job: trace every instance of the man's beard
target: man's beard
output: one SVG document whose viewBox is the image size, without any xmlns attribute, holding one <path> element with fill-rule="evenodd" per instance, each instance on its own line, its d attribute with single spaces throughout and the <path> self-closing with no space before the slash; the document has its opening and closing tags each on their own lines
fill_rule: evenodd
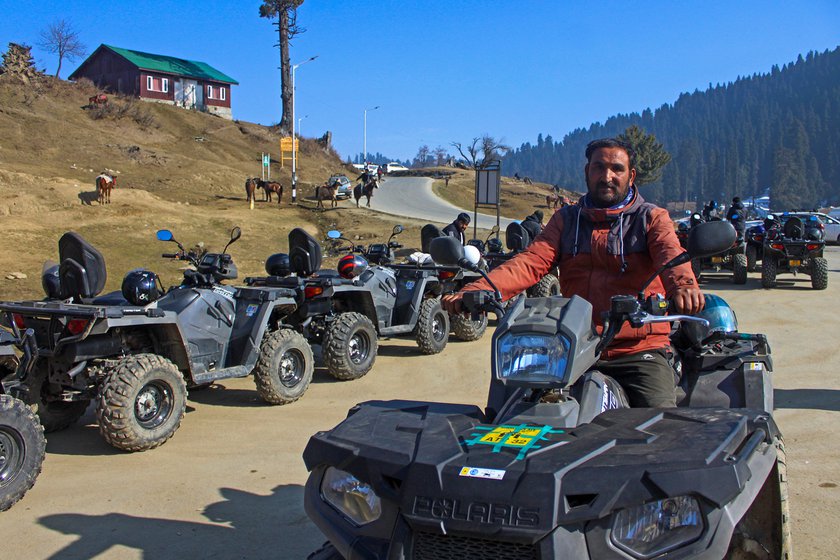
<svg viewBox="0 0 840 560">
<path fill-rule="evenodd" d="M 589 190 L 590 200 L 596 207 L 607 208 L 618 204 L 627 194 L 629 188 L 629 184 L 622 188 L 620 184 L 614 183 L 608 183 L 604 181 L 600 181 L 596 184 L 594 190 L 590 185 Z M 614 190 L 607 193 L 599 193 L 599 189 L 603 187 L 608 187 Z M 604 196 L 610 197 L 607 200 Z"/>
</svg>

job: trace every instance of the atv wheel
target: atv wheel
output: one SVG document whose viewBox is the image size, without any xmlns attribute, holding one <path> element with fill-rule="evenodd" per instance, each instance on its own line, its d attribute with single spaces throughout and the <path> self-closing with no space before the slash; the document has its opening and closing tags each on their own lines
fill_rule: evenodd
<svg viewBox="0 0 840 560">
<path fill-rule="evenodd" d="M 756 247 L 748 244 L 746 248 L 747 268 L 748 272 L 755 272 L 757 268 L 757 263 L 758 259 Z"/>
<path fill-rule="evenodd" d="M 365 375 L 372 367 L 376 357 L 378 346 L 377 334 L 373 324 L 367 316 L 354 312 L 341 313 L 327 329 L 322 346 L 324 358 L 329 373 L 339 380 L 350 380 L 357 379 Z"/>
<path fill-rule="evenodd" d="M 733 256 L 733 283 L 742 285 L 746 283 L 747 279 L 748 262 L 746 255 L 740 253 Z"/>
<path fill-rule="evenodd" d="M 701 278 L 702 268 L 702 261 L 699 259 L 691 259 L 691 265 L 692 271 L 694 274 L 696 280 L 699 284 Z"/>
<path fill-rule="evenodd" d="M 84 413 L 90 402 L 89 399 L 74 401 L 65 401 L 55 400 L 55 395 L 58 391 L 58 387 L 48 383 L 48 367 L 46 363 L 39 360 L 31 373 L 24 382 L 28 387 L 28 394 L 24 399 L 27 404 L 32 406 L 46 432 L 50 432 L 62 430 L 75 423 Z"/>
<path fill-rule="evenodd" d="M 790 559 L 792 554 L 785 448 L 782 439 L 776 442 L 777 461 L 750 508 L 736 525 L 726 558 L 733 560 L 753 560 Z"/>
<path fill-rule="evenodd" d="M 254 377 L 258 392 L 262 399 L 271 404 L 285 404 L 293 402 L 301 397 L 307 389 L 312 379 L 314 367 L 312 350 L 304 337 L 299 333 L 290 329 L 283 329 L 267 334 L 263 341 L 258 361 L 254 371 Z"/>
<path fill-rule="evenodd" d="M 547 274 L 536 284 L 528 290 L 529 297 L 544 297 L 557 296 L 561 295 L 561 292 L 559 280 L 554 274 Z"/>
<path fill-rule="evenodd" d="M 440 353 L 445 347 L 448 341 L 450 328 L 449 321 L 449 314 L 442 307 L 439 298 L 426 298 L 421 305 L 416 330 L 416 341 L 421 352 L 428 355 Z"/>
<path fill-rule="evenodd" d="M 45 454 L 45 445 L 44 430 L 37 417 L 24 402 L 9 395 L 0 395 L 0 512 L 7 510 L 15 503 L 33 486 L 42 466 Z"/>
<path fill-rule="evenodd" d="M 171 361 L 154 354 L 138 354 L 124 358 L 108 374 L 101 386 L 97 409 L 100 433 L 108 443 L 119 449 L 127 451 L 139 451 L 151 449 L 161 445 L 171 438 L 179 427 L 185 411 L 187 392 L 185 381 L 181 373 Z"/>
<path fill-rule="evenodd" d="M 449 315 L 449 319 L 454 336 L 460 340 L 465 341 L 474 341 L 480 339 L 483 335 L 487 327 L 488 321 L 486 313 L 483 313 L 478 320 L 472 320 L 470 316 L 466 316 L 462 314 Z"/>
<path fill-rule="evenodd" d="M 775 287 L 776 283 L 777 267 L 777 263 L 774 257 L 770 256 L 765 256 L 762 263 L 762 288 L 769 289 Z"/>
<path fill-rule="evenodd" d="M 827 288 L 828 284 L 828 266 L 827 259 L 820 257 L 811 259 L 811 269 L 810 273 L 811 277 L 812 288 L 818 290 L 823 290 Z"/>
<path fill-rule="evenodd" d="M 344 558 L 335 548 L 330 542 L 326 542 L 321 548 L 307 556 L 307 560 L 344 560 Z"/>
</svg>

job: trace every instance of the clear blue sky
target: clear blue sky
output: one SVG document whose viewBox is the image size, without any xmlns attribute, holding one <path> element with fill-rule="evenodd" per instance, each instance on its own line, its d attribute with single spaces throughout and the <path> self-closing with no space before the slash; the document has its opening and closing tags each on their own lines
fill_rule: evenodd
<svg viewBox="0 0 840 560">
<path fill-rule="evenodd" d="M 305 0 L 297 20 L 307 31 L 292 42 L 292 64 L 316 55 L 320 58 L 297 70 L 297 116 L 302 118 L 303 136 L 319 136 L 330 129 L 337 149 L 344 158 L 362 151 L 364 108 L 381 107 L 368 113 L 367 150 L 402 159 L 412 158 L 420 145 L 449 147 L 452 141 L 466 142 L 486 132 L 515 147 L 544 133 L 559 140 L 568 132 L 614 115 L 672 103 L 681 92 L 702 89 L 795 60 L 798 54 L 840 46 L 840 1 L 761 1 L 575 2 L 555 0 Z M 74 23 L 91 53 L 100 43 L 207 62 L 241 82 L 231 93 L 235 118 L 269 125 L 280 121 L 279 57 L 274 26 L 257 16 L 260 0 L 176 1 L 70 0 L 62 3 L 0 0 L 0 50 L 11 41 L 31 44 L 39 66 L 54 72 L 57 59 L 37 46 L 39 33 L 50 22 L 62 17 Z M 63 66 L 62 78 L 70 74 L 81 60 Z"/>
</svg>

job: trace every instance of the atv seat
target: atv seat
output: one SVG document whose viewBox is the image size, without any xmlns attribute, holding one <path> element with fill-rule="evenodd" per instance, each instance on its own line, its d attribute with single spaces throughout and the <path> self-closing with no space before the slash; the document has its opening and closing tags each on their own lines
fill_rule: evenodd
<svg viewBox="0 0 840 560">
<path fill-rule="evenodd" d="M 785 224 L 783 229 L 783 233 L 785 237 L 793 239 L 799 239 L 803 237 L 804 231 L 804 225 L 802 221 L 799 217 L 793 216 L 788 219 Z"/>
<path fill-rule="evenodd" d="M 429 253 L 429 249 L 431 241 L 436 238 L 443 237 L 444 235 L 438 227 L 432 224 L 427 224 L 421 228 L 421 251 L 424 253 Z"/>
<path fill-rule="evenodd" d="M 127 300 L 126 300 L 121 291 L 118 290 L 90 299 L 83 300 L 85 304 L 114 306 L 134 306 Z"/>
<path fill-rule="evenodd" d="M 67 232 L 59 240 L 59 272 L 60 296 L 65 299 L 71 297 L 77 300 L 95 297 L 103 290 L 106 280 L 106 270 L 104 258 L 98 250 L 88 243 L 78 234 L 74 232 Z"/>
<path fill-rule="evenodd" d="M 304 230 L 300 228 L 295 228 L 290 232 L 288 237 L 289 243 L 289 256 L 291 271 L 303 277 L 309 276 L 320 268 L 322 259 L 320 245 L 313 237 Z"/>
</svg>

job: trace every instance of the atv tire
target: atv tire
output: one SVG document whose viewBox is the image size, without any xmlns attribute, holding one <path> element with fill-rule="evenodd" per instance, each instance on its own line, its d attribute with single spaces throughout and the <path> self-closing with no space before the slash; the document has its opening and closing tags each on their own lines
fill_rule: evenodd
<svg viewBox="0 0 840 560">
<path fill-rule="evenodd" d="M 47 433 L 62 430 L 78 421 L 82 416 L 90 403 L 89 399 L 74 401 L 61 401 L 48 398 L 49 394 L 56 391 L 48 381 L 48 365 L 40 359 L 24 382 L 28 388 L 28 395 L 24 398 L 25 403 L 31 406 Z"/>
<path fill-rule="evenodd" d="M 734 284 L 742 285 L 746 283 L 747 279 L 748 264 L 747 258 L 745 254 L 739 253 L 733 256 L 733 280 Z"/>
<path fill-rule="evenodd" d="M 554 274 L 547 274 L 536 284 L 528 290 L 529 296 L 532 297 L 546 297 L 562 295 L 559 280 Z"/>
<path fill-rule="evenodd" d="M 34 412 L 24 402 L 9 395 L 0 394 L 0 512 L 7 510 L 22 497 L 33 485 L 41 470 L 45 454 L 45 446 L 44 429 Z"/>
<path fill-rule="evenodd" d="M 108 374 L 102 383 L 96 412 L 101 435 L 112 446 L 125 451 L 142 451 L 160 446 L 173 436 L 179 427 L 185 412 L 187 393 L 186 383 L 181 373 L 172 362 L 156 354 L 136 354 L 122 359 Z"/>
<path fill-rule="evenodd" d="M 692 271 L 694 274 L 696 281 L 699 283 L 701 279 L 702 271 L 702 263 L 701 259 L 691 259 L 691 265 Z"/>
<path fill-rule="evenodd" d="M 325 364 L 330 374 L 338 380 L 352 380 L 360 378 L 370 371 L 375 361 L 378 347 L 377 333 L 373 324 L 369 318 L 361 313 L 347 312 L 339 315 L 326 330 L 322 347 Z"/>
<path fill-rule="evenodd" d="M 449 320 L 454 336 L 460 340 L 465 341 L 474 341 L 480 339 L 486 330 L 488 323 L 487 313 L 482 313 L 478 320 L 473 320 L 470 316 L 461 314 L 449 315 Z"/>
<path fill-rule="evenodd" d="M 748 272 L 755 272 L 757 268 L 758 255 L 757 254 L 757 248 L 753 246 L 748 244 L 746 248 L 747 268 Z"/>
<path fill-rule="evenodd" d="M 811 268 L 810 272 L 812 288 L 818 290 L 825 290 L 828 285 L 828 266 L 827 259 L 820 257 L 816 257 L 811 260 Z"/>
<path fill-rule="evenodd" d="M 421 305 L 416 330 L 416 341 L 422 353 L 428 355 L 440 353 L 447 345 L 450 330 L 449 315 L 442 307 L 439 298 L 426 298 Z"/>
<path fill-rule="evenodd" d="M 280 405 L 294 402 L 304 394 L 312 380 L 314 368 L 314 360 L 311 348 L 305 338 L 299 333 L 290 329 L 283 329 L 267 334 L 263 339 L 258 360 L 254 372 L 254 377 L 258 393 L 263 400 L 270 404 Z"/>
<path fill-rule="evenodd" d="M 792 558 L 792 548 L 785 449 L 783 440 L 779 439 L 776 443 L 777 461 L 750 508 L 738 522 L 734 530 L 726 558 L 732 560 L 755 560 L 788 559 Z"/>
<path fill-rule="evenodd" d="M 778 267 L 776 259 L 771 256 L 765 256 L 762 263 L 762 276 L 761 280 L 763 288 L 767 289 L 774 288 L 776 284 L 777 269 Z"/>
<path fill-rule="evenodd" d="M 307 560 L 344 560 L 344 558 L 335 548 L 330 542 L 326 542 L 321 548 L 307 556 Z"/>
</svg>

